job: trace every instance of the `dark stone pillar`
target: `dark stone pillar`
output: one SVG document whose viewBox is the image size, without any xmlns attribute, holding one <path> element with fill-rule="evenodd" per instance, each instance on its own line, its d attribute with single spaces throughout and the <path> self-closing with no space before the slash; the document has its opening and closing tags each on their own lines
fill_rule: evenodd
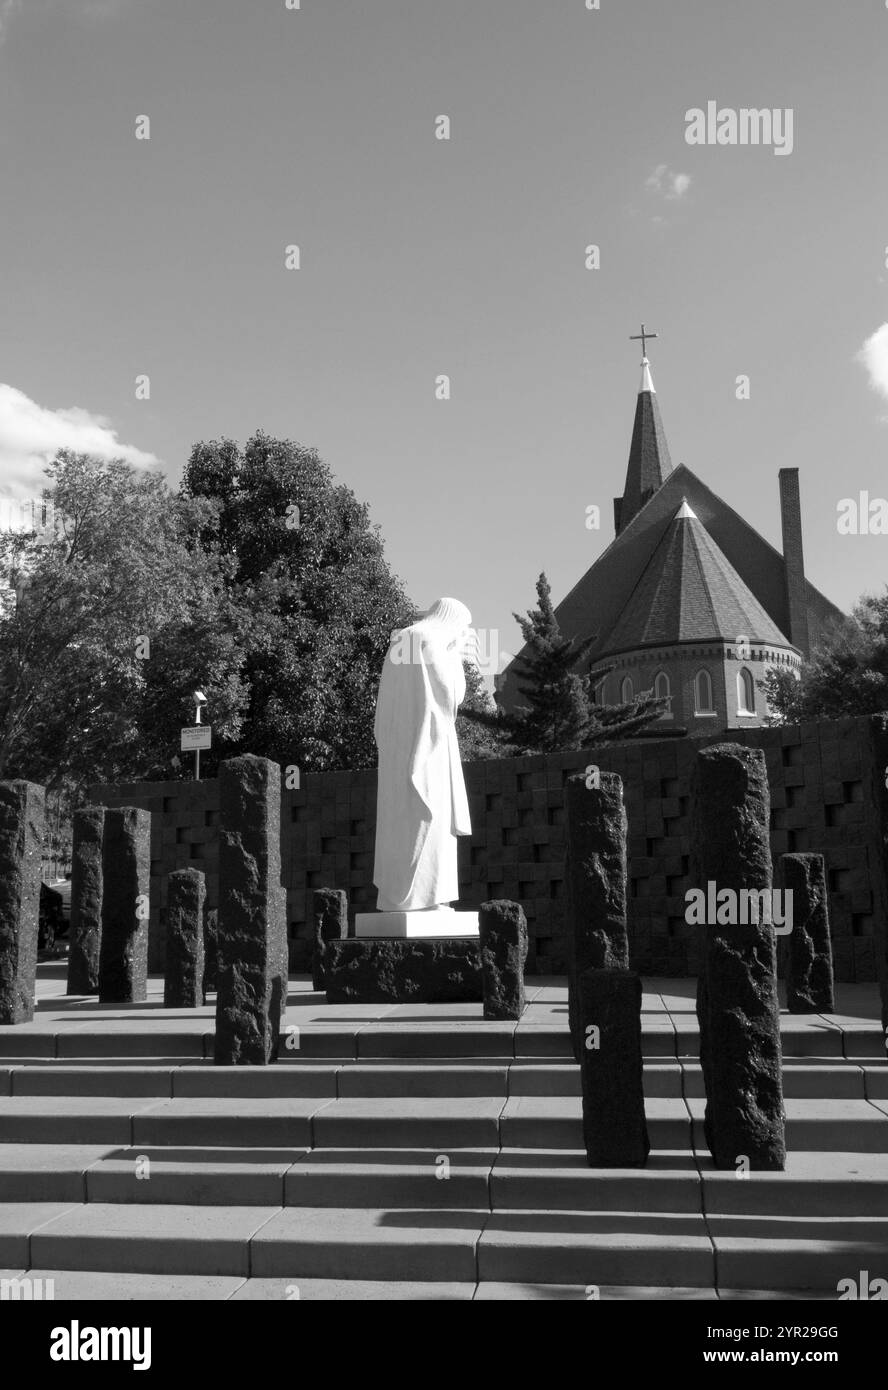
<svg viewBox="0 0 888 1390">
<path fill-rule="evenodd" d="M 44 788 L 23 780 L 0 782 L 0 1024 L 8 1025 L 32 1021 L 34 1016 L 42 854 L 45 814 Z"/>
<path fill-rule="evenodd" d="M 166 936 L 166 959 L 164 989 L 164 1006 L 183 1008 L 203 1005 L 205 882 L 204 874 L 192 867 L 171 872 L 167 881 Z"/>
<path fill-rule="evenodd" d="M 280 832 L 280 766 L 266 759 L 247 754 L 220 764 L 220 841 L 217 1002 L 216 1009 L 215 1063 L 223 1065 L 268 1063 L 277 1059 L 282 1012 L 286 999 L 286 898 L 281 882 Z"/>
<path fill-rule="evenodd" d="M 102 903 L 102 862 L 105 807 L 90 805 L 74 812 L 73 825 L 70 923 L 70 941 L 67 982 L 67 994 L 96 994 L 99 987 L 99 967 Z"/>
<path fill-rule="evenodd" d="M 519 903 L 507 900 L 491 900 L 481 904 L 479 911 L 480 954 L 483 983 L 483 1016 L 488 1019 L 519 1020 L 525 1009 L 525 991 L 524 972 L 528 949 L 528 933 L 525 913 Z"/>
<path fill-rule="evenodd" d="M 99 961 L 99 1000 L 103 1003 L 143 1002 L 147 997 L 147 973 L 149 922 L 151 813 L 139 807 L 107 808 L 104 819 L 102 866 L 102 910 Z"/>
<path fill-rule="evenodd" d="M 312 984 L 314 990 L 323 991 L 326 987 L 325 964 L 325 947 L 327 941 L 346 938 L 348 933 L 347 912 L 347 895 L 343 890 L 331 889 L 317 889 L 313 894 L 314 940 L 312 958 Z"/>
<path fill-rule="evenodd" d="M 566 826 L 566 907 L 569 1023 L 575 1058 L 581 1062 L 583 1047 L 579 1021 L 576 980 L 579 974 L 589 968 L 627 970 L 629 963 L 627 924 L 626 920 L 627 824 L 621 777 L 613 773 L 600 772 L 598 787 L 588 786 L 585 772 L 569 777 L 565 786 Z"/>
<path fill-rule="evenodd" d="M 740 1157 L 746 1157 L 750 1170 L 781 1169 L 785 1166 L 785 1134 L 781 1068 L 782 1062 L 774 928 L 769 922 L 719 924 L 708 920 L 701 928 L 701 965 L 697 995 L 701 1063 L 707 1100 L 704 1134 L 717 1168 L 734 1170 Z M 740 890 L 772 890 L 772 874 L 769 843 L 770 797 L 763 751 L 725 742 L 705 748 L 696 755 L 692 787 L 692 876 L 695 887 L 705 894 L 712 883 L 716 894 L 732 889 L 740 917 Z"/>
<path fill-rule="evenodd" d="M 827 888 L 823 855 L 814 853 L 794 853 L 781 856 L 782 879 L 785 892 L 792 893 L 792 930 L 789 934 L 786 973 L 787 1006 L 790 1013 L 835 1012 L 834 982 Z"/>
<path fill-rule="evenodd" d="M 216 991 L 218 974 L 218 909 L 205 909 L 204 936 L 204 965 L 203 988 L 203 1002 L 206 1003 L 208 994 Z"/>
<path fill-rule="evenodd" d="M 645 1165 L 650 1149 L 644 1106 L 641 1014 L 642 986 L 640 977 L 630 971 L 592 968 L 579 973 L 577 984 L 579 1026 L 582 1039 L 581 1070 L 584 1142 L 590 1167 L 639 1167 Z"/>
</svg>

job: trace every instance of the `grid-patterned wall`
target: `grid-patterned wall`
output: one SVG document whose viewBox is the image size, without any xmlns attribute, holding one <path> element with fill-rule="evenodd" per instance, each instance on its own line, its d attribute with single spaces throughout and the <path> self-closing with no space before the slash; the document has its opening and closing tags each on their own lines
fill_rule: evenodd
<svg viewBox="0 0 888 1390">
<path fill-rule="evenodd" d="M 704 740 L 637 740 L 590 752 L 473 763 L 465 767 L 474 834 L 460 843 L 460 904 L 470 908 L 491 897 L 514 899 L 523 904 L 533 936 L 529 968 L 541 973 L 560 973 L 564 967 L 564 781 L 570 773 L 594 763 L 623 777 L 629 825 L 630 924 L 635 968 L 651 973 L 679 976 L 696 973 L 698 930 L 684 922 L 685 891 L 694 886 L 689 877 L 690 776 L 695 751 Z M 837 979 L 867 981 L 876 979 L 876 935 L 884 933 L 886 792 L 884 786 L 888 741 L 878 721 L 861 718 L 783 728 L 732 732 L 730 738 L 765 750 L 772 798 L 771 844 L 774 857 L 788 851 L 815 850 L 826 855 Z M 302 790 L 282 793 L 282 877 L 287 890 L 292 967 L 305 970 L 309 957 L 311 891 L 322 886 L 345 888 L 353 909 L 371 909 L 376 901 L 372 883 L 376 775 L 370 772 L 307 775 Z M 189 864 L 206 872 L 209 909 L 218 901 L 218 783 L 210 782 L 141 783 L 92 789 L 92 799 L 110 805 L 136 804 L 152 811 L 152 968 L 161 968 L 166 874 Z"/>
</svg>

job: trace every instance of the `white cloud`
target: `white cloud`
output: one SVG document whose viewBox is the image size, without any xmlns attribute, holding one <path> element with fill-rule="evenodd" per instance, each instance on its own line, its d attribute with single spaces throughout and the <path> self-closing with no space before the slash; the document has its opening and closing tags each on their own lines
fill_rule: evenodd
<svg viewBox="0 0 888 1390">
<path fill-rule="evenodd" d="M 154 455 L 118 441 L 116 433 L 106 418 L 78 407 L 50 410 L 39 405 L 17 388 L 0 383 L 0 492 L 8 496 L 21 497 L 38 491 L 47 484 L 44 469 L 60 449 L 92 454 L 104 459 L 121 459 L 136 467 L 148 467 L 159 462 Z"/>
<path fill-rule="evenodd" d="M 691 178 L 688 174 L 674 172 L 664 163 L 657 166 L 646 180 L 645 185 L 648 190 L 670 201 L 680 200 L 687 192 L 691 184 Z"/>
<path fill-rule="evenodd" d="M 868 373 L 871 388 L 888 400 L 888 323 L 884 323 L 864 343 L 862 347 L 856 355 L 856 359 L 864 365 Z"/>
</svg>

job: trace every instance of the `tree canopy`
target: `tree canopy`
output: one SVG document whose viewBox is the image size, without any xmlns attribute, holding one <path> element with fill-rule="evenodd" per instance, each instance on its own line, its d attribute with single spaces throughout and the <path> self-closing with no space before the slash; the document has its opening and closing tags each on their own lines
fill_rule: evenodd
<svg viewBox="0 0 888 1390">
<path fill-rule="evenodd" d="M 202 521 L 197 538 L 210 556 L 218 554 L 225 565 L 229 598 L 247 618 L 243 672 L 248 694 L 236 750 L 255 752 L 309 770 L 374 766 L 373 720 L 379 675 L 393 629 L 410 622 L 414 609 L 387 564 L 378 528 L 370 524 L 368 509 L 348 487 L 337 483 L 315 450 L 259 432 L 241 449 L 231 439 L 198 443 L 192 451 L 182 482 L 182 497 L 212 502 L 212 521 Z"/>
<path fill-rule="evenodd" d="M 852 715 L 866 715 L 888 711 L 888 592 L 879 595 L 864 595 L 854 609 L 854 621 L 832 626 L 797 676 L 786 669 L 769 671 L 760 683 L 772 712 L 770 722 L 795 724 L 804 720 L 831 719 Z"/>
<path fill-rule="evenodd" d="M 241 672 L 243 622 L 228 598 L 219 554 L 195 546 L 192 537 L 211 511 L 204 503 L 174 497 L 158 472 L 136 472 L 126 464 L 62 451 L 48 470 L 47 497 L 55 512 L 54 531 L 0 536 L 0 556 L 18 594 L 0 623 L 0 777 L 27 777 L 52 787 L 142 776 L 168 764 L 181 724 L 191 717 L 190 693 L 198 682 L 208 691 L 222 714 L 220 733 L 237 738 L 247 694 Z"/>
</svg>

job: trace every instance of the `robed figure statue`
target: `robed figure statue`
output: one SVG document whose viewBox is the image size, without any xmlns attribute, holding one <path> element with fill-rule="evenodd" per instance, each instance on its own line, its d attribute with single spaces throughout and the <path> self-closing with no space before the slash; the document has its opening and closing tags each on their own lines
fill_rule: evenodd
<svg viewBox="0 0 888 1390">
<path fill-rule="evenodd" d="M 466 691 L 463 657 L 471 653 L 475 640 L 468 608 L 453 598 L 440 598 L 420 621 L 393 633 L 380 680 L 374 728 L 379 757 L 374 877 L 380 911 L 424 910 L 458 900 L 457 837 L 472 833 L 455 726 L 456 713 Z"/>
</svg>

